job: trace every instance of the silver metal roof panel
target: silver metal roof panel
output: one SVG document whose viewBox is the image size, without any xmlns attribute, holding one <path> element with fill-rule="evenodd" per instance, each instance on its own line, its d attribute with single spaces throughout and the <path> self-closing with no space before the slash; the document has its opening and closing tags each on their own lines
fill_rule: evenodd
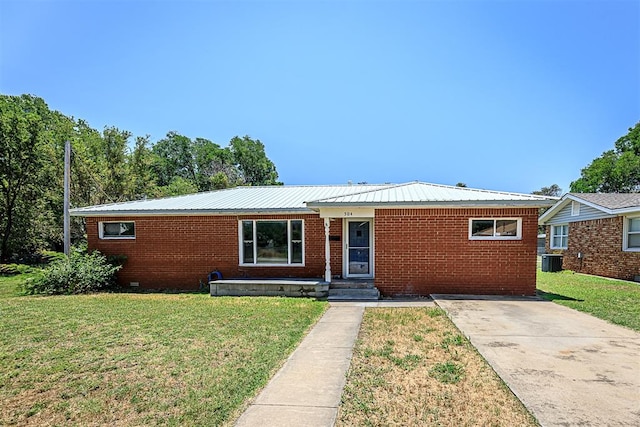
<svg viewBox="0 0 640 427">
<path fill-rule="evenodd" d="M 415 182 L 403 184 L 359 185 L 276 186 L 241 187 L 174 197 L 149 200 L 142 200 L 77 208 L 70 211 L 73 216 L 129 215 L 178 215 L 211 214 L 273 213 L 311 213 L 322 207 L 341 206 L 378 206 L 382 207 L 401 206 L 549 206 L 555 201 L 547 197 L 524 194 L 492 191 Z"/>
</svg>

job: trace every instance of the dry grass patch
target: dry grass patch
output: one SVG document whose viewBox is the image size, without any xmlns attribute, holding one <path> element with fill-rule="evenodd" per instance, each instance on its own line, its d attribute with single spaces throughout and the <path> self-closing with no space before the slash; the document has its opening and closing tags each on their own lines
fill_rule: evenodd
<svg viewBox="0 0 640 427">
<path fill-rule="evenodd" d="M 405 426 L 428 425 L 459 426 L 534 426 L 538 425 L 532 416 L 439 308 L 377 308 L 366 310 L 347 380 L 336 426 Z"/>
</svg>

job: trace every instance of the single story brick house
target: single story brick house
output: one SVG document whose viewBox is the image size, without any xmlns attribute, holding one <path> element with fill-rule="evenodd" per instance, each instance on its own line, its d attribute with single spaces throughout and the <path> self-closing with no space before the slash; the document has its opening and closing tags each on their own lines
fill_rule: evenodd
<svg viewBox="0 0 640 427">
<path fill-rule="evenodd" d="M 540 217 L 539 224 L 546 226 L 546 252 L 563 254 L 562 268 L 573 271 L 626 280 L 640 280 L 640 193 L 567 193 L 557 203 Z"/>
<path fill-rule="evenodd" d="M 110 255 L 126 255 L 127 260 L 118 277 L 122 285 L 151 289 L 197 289 L 214 268 L 226 278 L 319 278 L 327 282 L 338 279 L 364 279 L 372 281 L 384 296 L 444 293 L 530 295 L 535 294 L 538 208 L 552 206 L 556 199 L 541 196 L 457 187 L 417 182 L 403 184 L 240 187 L 169 198 L 135 201 L 73 209 L 71 215 L 85 217 L 89 248 Z"/>
</svg>

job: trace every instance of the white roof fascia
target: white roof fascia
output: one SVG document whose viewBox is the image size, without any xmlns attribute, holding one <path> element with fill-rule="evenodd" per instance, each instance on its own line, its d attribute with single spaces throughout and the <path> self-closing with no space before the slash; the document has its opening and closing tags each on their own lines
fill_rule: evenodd
<svg viewBox="0 0 640 427">
<path fill-rule="evenodd" d="M 315 210 L 304 208 L 299 209 L 273 209 L 267 210 L 263 209 L 249 210 L 251 209 L 235 210 L 132 210 L 128 211 L 124 210 L 114 211 L 71 211 L 70 216 L 89 217 L 119 217 L 134 216 L 138 217 L 143 216 L 216 216 L 259 215 L 289 215 L 312 214 L 316 214 Z"/>
<path fill-rule="evenodd" d="M 315 210 L 327 207 L 361 207 L 381 209 L 406 208 L 408 207 L 415 208 L 436 208 L 443 207 L 464 208 L 487 207 L 504 208 L 525 207 L 536 208 L 549 206 L 549 204 L 543 204 L 538 200 L 515 200 L 511 201 L 499 200 L 483 200 L 479 201 L 469 200 L 461 201 L 443 201 L 421 202 L 393 202 L 389 203 L 379 202 L 310 202 L 306 205 Z"/>
<path fill-rule="evenodd" d="M 612 212 L 619 215 L 625 215 L 631 213 L 631 214 L 636 213 L 640 214 L 640 207 L 631 207 L 629 208 L 624 208 L 613 210 Z"/>
<path fill-rule="evenodd" d="M 538 223 L 540 225 L 545 225 L 547 220 L 551 218 L 560 210 L 570 202 L 570 199 L 568 198 L 571 194 L 567 193 L 557 202 L 548 210 L 542 214 L 539 218 Z"/>
<path fill-rule="evenodd" d="M 571 194 L 567 194 L 568 198 L 575 201 L 579 202 L 585 205 L 609 214 L 615 214 L 615 210 L 610 209 L 605 207 L 583 199 L 578 196 Z"/>
</svg>

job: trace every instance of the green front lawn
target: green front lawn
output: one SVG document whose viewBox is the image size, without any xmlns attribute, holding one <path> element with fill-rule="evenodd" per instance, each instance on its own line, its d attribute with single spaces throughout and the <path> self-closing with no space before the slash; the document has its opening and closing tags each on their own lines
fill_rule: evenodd
<svg viewBox="0 0 640 427">
<path fill-rule="evenodd" d="M 304 299 L 266 298 L 215 298 L 202 294 L 106 294 L 42 297 L 17 296 L 19 283 L 24 277 L 0 277 L 0 421 L 0 425 L 217 425 L 231 422 L 239 415 L 246 404 L 267 382 L 327 307 L 327 303 Z"/>
<path fill-rule="evenodd" d="M 570 271 L 556 272 L 552 273 L 537 271 L 537 283 L 538 293 L 544 298 L 577 310 L 582 311 L 615 324 L 622 325 L 640 332 L 640 284 L 636 283 L 574 273 Z"/>
</svg>

